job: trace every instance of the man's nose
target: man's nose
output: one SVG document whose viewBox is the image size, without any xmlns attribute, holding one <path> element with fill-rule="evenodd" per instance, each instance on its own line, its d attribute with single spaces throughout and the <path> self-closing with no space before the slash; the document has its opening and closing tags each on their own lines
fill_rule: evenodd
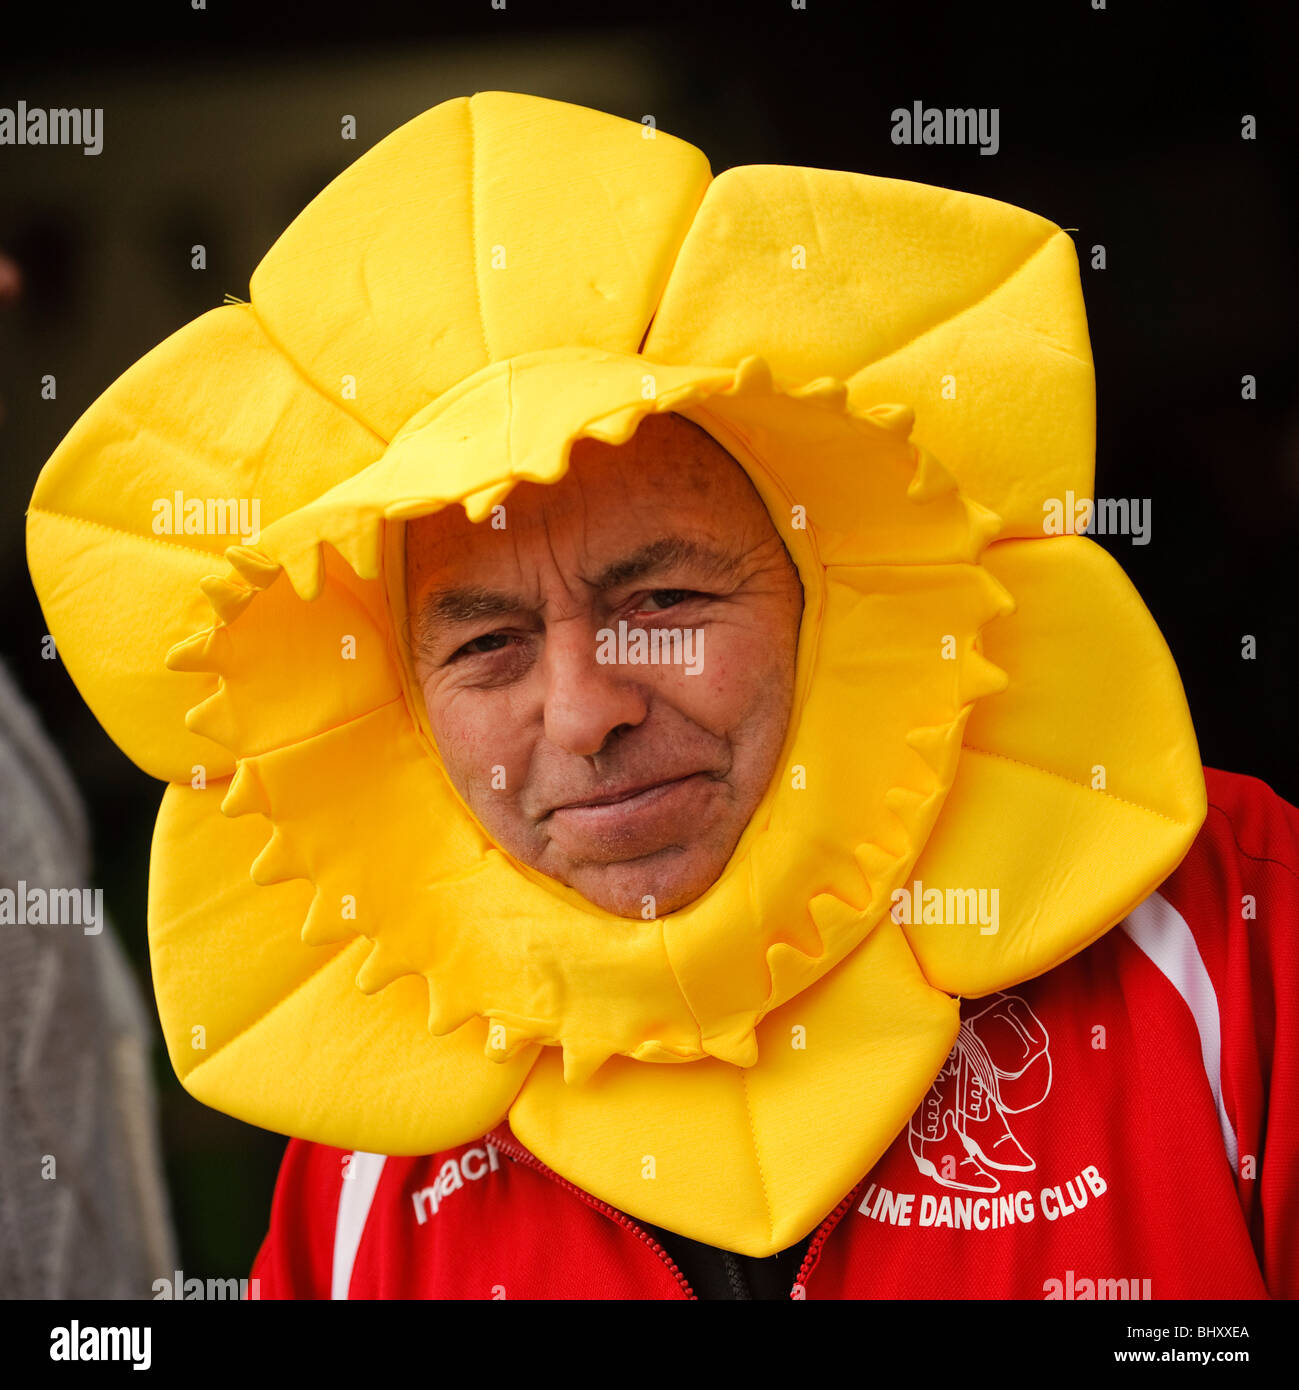
<svg viewBox="0 0 1299 1390">
<path fill-rule="evenodd" d="M 552 625 L 547 633 L 543 661 L 545 680 L 544 726 L 547 739 L 575 755 L 589 757 L 602 750 L 611 732 L 620 727 L 639 725 L 649 712 L 645 687 L 632 676 L 631 668 L 614 662 L 604 663 L 598 660 L 599 640 L 597 630 L 589 623 L 575 620 Z"/>
</svg>

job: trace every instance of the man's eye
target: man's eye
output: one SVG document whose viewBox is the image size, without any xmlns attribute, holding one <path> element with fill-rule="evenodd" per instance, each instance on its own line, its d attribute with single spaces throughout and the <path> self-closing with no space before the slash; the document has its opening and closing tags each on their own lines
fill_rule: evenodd
<svg viewBox="0 0 1299 1390">
<path fill-rule="evenodd" d="M 507 634 L 494 632 L 485 634 L 466 643 L 456 650 L 449 659 L 453 661 L 464 655 L 484 654 L 497 650 L 509 641 Z M 486 643 L 493 643 L 500 645 L 486 646 L 479 645 Z"/>
<path fill-rule="evenodd" d="M 654 600 L 662 603 L 662 608 L 668 608 L 676 606 L 681 602 L 695 595 L 695 591 L 680 589 L 666 589 L 651 592 L 648 596 L 647 601 Z M 662 609 L 652 609 L 649 611 L 662 611 Z"/>
</svg>

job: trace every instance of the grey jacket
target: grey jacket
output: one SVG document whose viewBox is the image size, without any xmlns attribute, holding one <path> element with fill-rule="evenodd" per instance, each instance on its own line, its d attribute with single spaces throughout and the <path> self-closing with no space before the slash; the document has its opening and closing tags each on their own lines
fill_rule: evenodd
<svg viewBox="0 0 1299 1390">
<path fill-rule="evenodd" d="M 93 935 L 74 925 L 43 926 L 0 922 L 0 1298 L 150 1298 L 154 1279 L 173 1272 L 175 1249 L 158 1145 L 155 1099 L 148 1065 L 153 1026 L 111 924 Z M 8 673 L 0 663 L 0 889 L 81 887 L 89 884 L 89 835 L 82 801 L 67 769 Z"/>
</svg>

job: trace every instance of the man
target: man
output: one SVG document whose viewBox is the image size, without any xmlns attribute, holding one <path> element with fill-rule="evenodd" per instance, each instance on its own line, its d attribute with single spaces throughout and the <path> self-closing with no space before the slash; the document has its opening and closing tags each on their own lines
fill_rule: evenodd
<svg viewBox="0 0 1299 1390">
<path fill-rule="evenodd" d="M 503 1126 L 478 1142 L 422 1159 L 377 1159 L 291 1142 L 268 1234 L 255 1267 L 265 1297 L 981 1297 L 1154 1298 L 1208 1293 L 1295 1297 L 1292 1099 L 1278 1085 L 1295 1056 L 1274 1054 L 1269 1020 L 1295 1017 L 1294 881 L 1299 817 L 1257 782 L 1213 772 L 1211 818 L 1179 870 L 1116 931 L 1067 965 L 1010 993 L 966 1002 L 958 1044 L 902 1136 L 815 1232 L 766 1259 L 717 1248 L 609 1209 L 539 1165 Z M 796 571 L 742 469 L 694 425 L 670 415 L 648 417 L 624 446 L 579 441 L 561 483 L 520 487 L 504 532 L 447 511 L 409 524 L 406 559 L 415 665 L 440 753 L 460 794 L 499 844 L 613 912 L 637 918 L 647 895 L 669 912 L 714 883 L 768 781 L 790 706 L 801 594 Z M 683 667 L 601 663 L 599 634 L 617 623 L 694 625 L 707 634 L 707 682 L 693 682 Z M 1260 1148 L 1275 1179 L 1268 1199 L 1258 1184 Z"/>
<path fill-rule="evenodd" d="M 1094 430 L 1090 355 L 1073 242 L 1045 220 L 984 198 L 831 171 L 752 165 L 712 178 L 700 153 L 652 128 L 514 93 L 481 93 L 436 107 L 379 144 L 306 209 L 255 271 L 251 295 L 182 329 L 111 388 L 45 467 L 28 519 L 32 574 L 68 667 L 113 737 L 167 786 L 153 846 L 150 921 L 155 987 L 172 1063 L 194 1096 L 291 1136 L 257 1273 L 264 1297 L 1290 1297 L 1295 1287 L 1292 1099 L 1294 813 L 1256 782 L 1203 773 L 1176 667 L 1119 567 L 1084 536 L 1043 529 L 1051 504 L 1090 495 Z"/>
</svg>

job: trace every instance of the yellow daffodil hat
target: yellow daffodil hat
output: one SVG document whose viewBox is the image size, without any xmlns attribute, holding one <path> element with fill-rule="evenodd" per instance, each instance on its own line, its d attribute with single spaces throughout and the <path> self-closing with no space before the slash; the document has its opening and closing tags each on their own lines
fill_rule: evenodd
<svg viewBox="0 0 1299 1390">
<path fill-rule="evenodd" d="M 148 926 L 156 999 L 172 1064 L 192 1096 L 245 1122 L 330 1145 L 396 1155 L 428 1153 L 475 1139 L 504 1120 L 546 1165 L 630 1215 L 744 1254 L 766 1256 L 803 1238 L 854 1185 L 905 1126 L 956 1041 L 960 1002 L 1044 973 L 1103 935 L 1177 867 L 1207 810 L 1199 753 L 1177 670 L 1152 618 L 1117 564 L 1085 534 L 1047 534 L 1051 505 L 1092 495 L 1095 382 L 1074 242 L 1049 220 L 987 197 L 849 172 L 761 164 L 712 173 L 700 150 L 645 123 L 518 93 L 484 92 L 439 104 L 393 132 L 326 187 L 279 237 L 251 276 L 250 301 L 217 306 L 170 336 L 114 382 L 69 431 L 39 476 L 28 514 L 29 567 L 58 652 L 103 728 L 141 768 L 166 783 L 152 846 Z M 776 774 L 720 878 L 695 902 L 653 921 L 613 916 L 505 853 L 470 814 L 440 764 L 404 641 L 403 522 L 456 503 L 485 524 L 517 481 L 556 482 L 578 437 L 621 443 L 651 411 L 675 411 L 703 428 L 745 467 L 799 571 L 804 593 L 793 711 Z M 998 889 L 998 930 L 920 919 L 897 906 L 918 882 L 927 890 Z"/>
</svg>

